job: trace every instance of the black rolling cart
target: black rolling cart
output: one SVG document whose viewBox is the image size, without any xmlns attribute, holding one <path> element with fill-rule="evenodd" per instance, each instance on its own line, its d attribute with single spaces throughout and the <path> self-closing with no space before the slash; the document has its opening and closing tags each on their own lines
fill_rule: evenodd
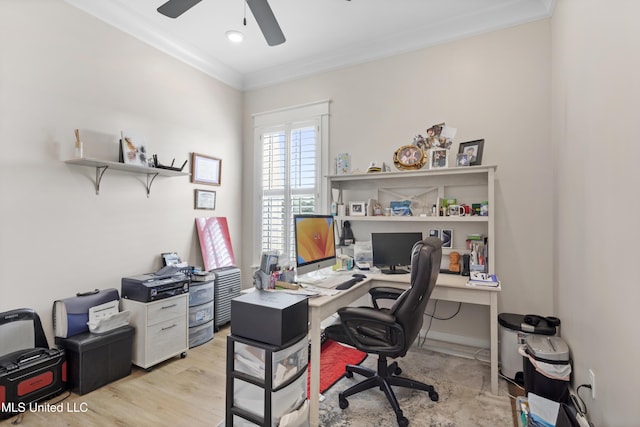
<svg viewBox="0 0 640 427">
<path fill-rule="evenodd" d="M 308 344 L 307 330 L 308 320 L 308 304 L 305 296 L 254 290 L 231 300 L 231 333 L 227 338 L 226 409 L 225 426 L 269 427 L 281 425 L 283 417 L 288 417 L 287 427 L 308 427 L 309 419 L 307 398 Z"/>
</svg>

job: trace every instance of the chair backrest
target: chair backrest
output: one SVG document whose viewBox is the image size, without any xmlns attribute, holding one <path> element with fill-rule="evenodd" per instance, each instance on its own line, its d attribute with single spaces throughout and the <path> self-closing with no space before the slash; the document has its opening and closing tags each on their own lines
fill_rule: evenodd
<svg viewBox="0 0 640 427">
<path fill-rule="evenodd" d="M 404 351 L 402 355 L 406 353 L 416 338 L 422 327 L 424 313 L 426 305 L 435 286 L 440 269 L 442 254 L 441 247 L 442 243 L 440 239 L 432 237 L 428 237 L 414 245 L 411 256 L 411 286 L 395 302 L 390 311 L 396 317 L 396 321 L 403 327 L 405 336 Z"/>
</svg>

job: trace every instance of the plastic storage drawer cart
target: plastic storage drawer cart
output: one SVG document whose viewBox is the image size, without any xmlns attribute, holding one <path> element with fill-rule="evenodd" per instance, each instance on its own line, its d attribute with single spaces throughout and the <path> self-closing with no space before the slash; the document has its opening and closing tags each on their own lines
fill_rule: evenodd
<svg viewBox="0 0 640 427">
<path fill-rule="evenodd" d="M 200 282 L 192 281 L 189 293 L 189 349 L 210 341 L 214 336 L 215 321 L 214 304 L 214 281 Z"/>
<path fill-rule="evenodd" d="M 276 346 L 232 335 L 227 336 L 227 383 L 226 406 L 226 427 L 246 426 L 250 427 L 261 426 L 265 427 L 278 426 L 283 416 L 292 417 L 297 421 L 287 422 L 287 426 L 298 427 L 308 426 L 307 381 L 308 351 L 308 337 L 304 335 L 282 346 Z"/>
</svg>

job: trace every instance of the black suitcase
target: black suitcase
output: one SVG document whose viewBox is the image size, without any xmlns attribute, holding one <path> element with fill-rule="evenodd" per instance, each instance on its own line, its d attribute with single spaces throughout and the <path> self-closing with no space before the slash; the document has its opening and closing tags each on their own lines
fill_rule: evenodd
<svg viewBox="0 0 640 427">
<path fill-rule="evenodd" d="M 65 353 L 63 349 L 36 348 L 34 349 L 22 350 L 0 357 L 0 418 L 7 418 L 17 413 L 25 411 L 33 407 L 36 402 L 50 398 L 61 393 L 66 387 L 66 364 Z"/>
<path fill-rule="evenodd" d="M 37 314 L 32 309 L 19 309 L 0 313 L 0 419 L 7 418 L 13 415 L 31 409 L 38 402 L 53 397 L 66 389 L 66 361 L 64 349 L 50 349 Z"/>
</svg>

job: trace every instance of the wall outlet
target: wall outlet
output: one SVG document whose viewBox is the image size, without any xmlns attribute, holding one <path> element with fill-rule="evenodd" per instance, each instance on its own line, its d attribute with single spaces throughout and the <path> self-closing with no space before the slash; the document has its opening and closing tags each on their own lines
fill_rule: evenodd
<svg viewBox="0 0 640 427">
<path fill-rule="evenodd" d="M 594 401 L 596 398 L 596 389 L 595 374 L 593 370 L 591 369 L 588 370 L 590 384 L 591 386 L 591 396 Z"/>
</svg>

